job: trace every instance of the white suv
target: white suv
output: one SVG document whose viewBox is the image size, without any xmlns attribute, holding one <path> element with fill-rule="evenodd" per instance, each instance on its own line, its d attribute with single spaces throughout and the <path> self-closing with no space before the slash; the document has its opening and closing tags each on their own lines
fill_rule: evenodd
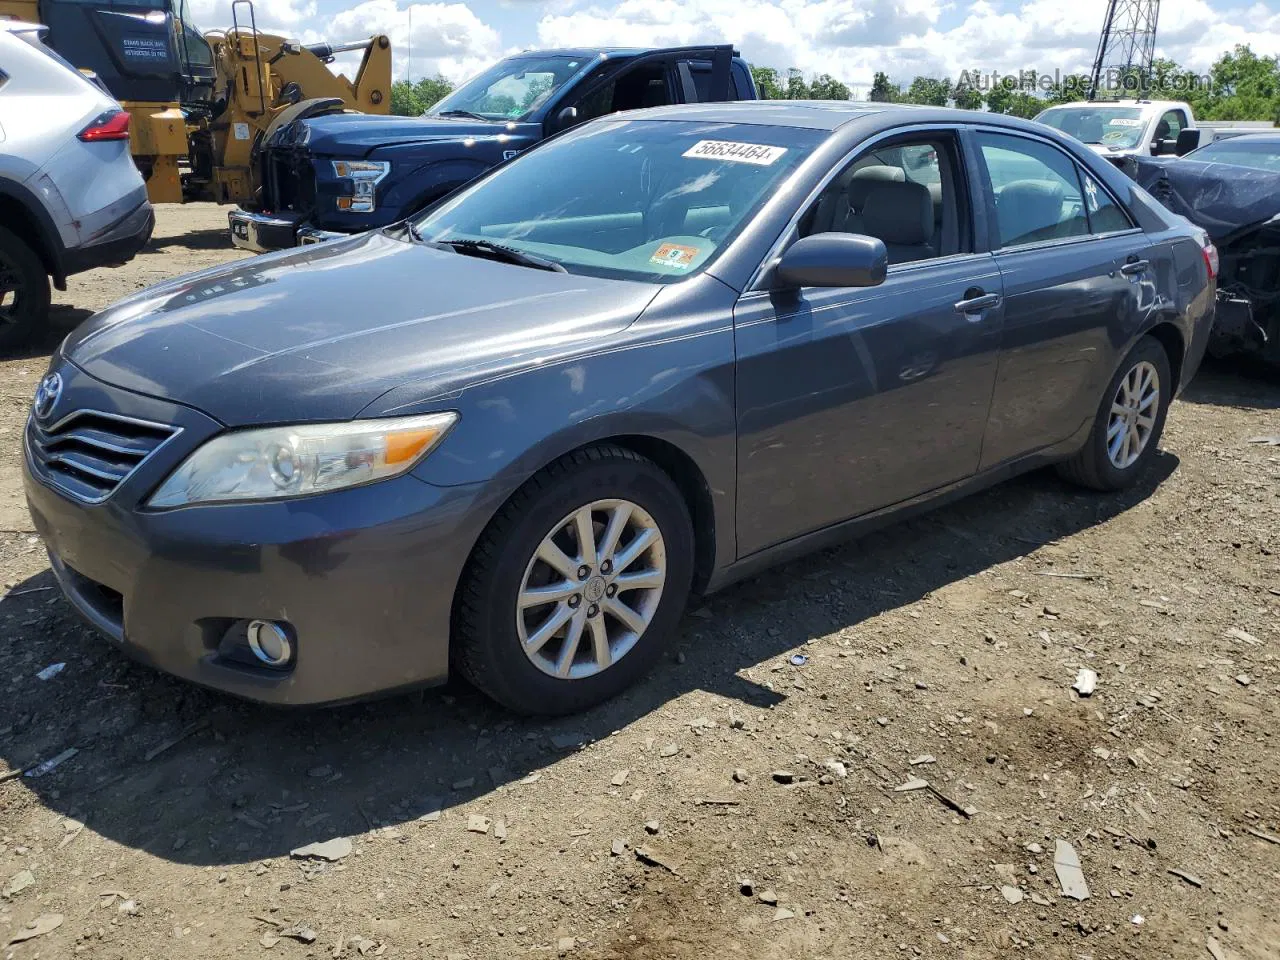
<svg viewBox="0 0 1280 960">
<path fill-rule="evenodd" d="M 62 290 L 67 276 L 95 267 L 120 264 L 132 258 L 149 238 L 155 222 L 143 179 L 131 159 L 129 148 L 129 114 L 106 92 L 43 44 L 44 26 L 0 19 L 0 352 L 21 344 L 46 320 L 50 300 L 49 279 Z"/>
</svg>

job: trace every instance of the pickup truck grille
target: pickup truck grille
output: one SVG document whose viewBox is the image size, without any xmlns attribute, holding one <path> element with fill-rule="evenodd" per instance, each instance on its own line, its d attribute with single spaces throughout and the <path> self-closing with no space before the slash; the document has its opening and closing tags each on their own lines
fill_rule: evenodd
<svg viewBox="0 0 1280 960">
<path fill-rule="evenodd" d="M 290 211 L 304 214 L 309 212 L 315 207 L 315 175 L 310 155 L 304 145 L 274 145 L 265 149 L 262 161 L 263 167 L 263 192 L 261 208 L 269 213 L 281 213 Z"/>
<path fill-rule="evenodd" d="M 153 453 L 179 432 L 177 428 L 94 411 L 79 411 L 64 418 L 48 429 L 42 428 L 32 417 L 28 421 L 26 435 L 28 455 L 34 471 L 44 481 L 72 498 L 93 503 L 104 501 Z"/>
</svg>

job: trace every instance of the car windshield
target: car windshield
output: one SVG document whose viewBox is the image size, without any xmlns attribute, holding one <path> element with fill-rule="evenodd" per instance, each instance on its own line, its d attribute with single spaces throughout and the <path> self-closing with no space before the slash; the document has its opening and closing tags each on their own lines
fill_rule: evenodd
<svg viewBox="0 0 1280 960">
<path fill-rule="evenodd" d="M 1271 172 L 1280 172 L 1280 141 L 1270 140 L 1257 142 L 1233 138 L 1211 144 L 1190 153 L 1185 158 L 1206 162 L 1224 163 Z"/>
<path fill-rule="evenodd" d="M 521 120 L 535 111 L 554 95 L 563 85 L 580 71 L 586 61 L 581 58 L 562 56 L 516 57 L 503 60 L 464 84 L 433 106 L 425 115 L 430 116 L 460 114 L 493 121 Z"/>
<path fill-rule="evenodd" d="M 654 282 L 674 282 L 702 271 L 750 220 L 764 201 L 828 133 L 787 127 L 682 121 L 619 120 L 588 123 L 548 142 L 495 171 L 415 222 L 415 234 L 427 242 L 487 241 L 561 265 L 570 273 Z"/>
<path fill-rule="evenodd" d="M 1142 118 L 1142 109 L 1137 107 L 1094 105 L 1083 106 L 1071 105 L 1048 109 L 1037 116 L 1037 120 L 1089 144 L 1100 144 L 1114 148 L 1127 149 L 1136 146 L 1142 138 L 1145 122 Z"/>
</svg>

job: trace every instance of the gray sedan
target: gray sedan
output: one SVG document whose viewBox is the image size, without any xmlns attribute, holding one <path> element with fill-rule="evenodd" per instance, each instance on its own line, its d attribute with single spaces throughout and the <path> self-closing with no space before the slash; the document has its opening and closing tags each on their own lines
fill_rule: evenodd
<svg viewBox="0 0 1280 960">
<path fill-rule="evenodd" d="M 234 264 L 150 288 L 97 315 L 65 341 L 40 387 L 25 434 L 27 498 L 69 602 L 127 653 L 183 678 L 253 699 L 289 705 L 341 701 L 445 680 L 452 666 L 508 708 L 536 714 L 577 711 L 618 693 L 653 666 L 693 591 L 710 592 L 766 565 L 1047 463 L 1083 486 L 1112 491 L 1135 483 L 1155 454 L 1169 403 L 1199 365 L 1211 321 L 1217 256 L 1204 233 L 1164 210 L 1105 160 L 1044 126 L 986 114 L 859 103 L 747 103 L 663 108 L 593 121 L 524 153 L 407 222 L 371 233 Z"/>
</svg>

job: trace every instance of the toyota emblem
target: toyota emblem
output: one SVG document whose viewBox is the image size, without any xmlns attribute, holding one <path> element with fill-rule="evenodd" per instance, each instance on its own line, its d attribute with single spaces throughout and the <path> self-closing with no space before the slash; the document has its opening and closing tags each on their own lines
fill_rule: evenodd
<svg viewBox="0 0 1280 960">
<path fill-rule="evenodd" d="M 63 381 L 60 374 L 54 372 L 44 377 L 39 384 L 36 391 L 33 404 L 33 410 L 36 416 L 41 419 L 48 417 L 57 404 L 63 389 Z"/>
</svg>

